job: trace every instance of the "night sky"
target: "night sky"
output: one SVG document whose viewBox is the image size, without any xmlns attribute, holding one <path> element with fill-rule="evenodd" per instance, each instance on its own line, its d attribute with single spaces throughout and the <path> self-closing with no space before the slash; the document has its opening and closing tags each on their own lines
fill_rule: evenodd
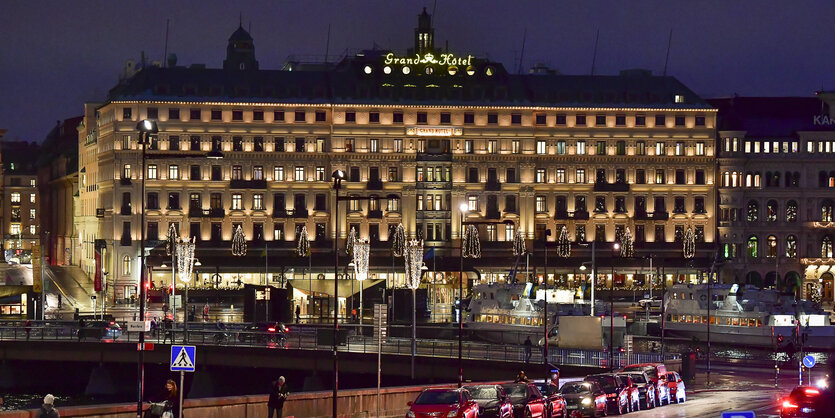
<svg viewBox="0 0 835 418">
<path fill-rule="evenodd" d="M 522 48 L 523 33 L 527 30 L 523 68 L 542 62 L 566 74 L 587 74 L 590 70 L 596 29 L 600 30 L 596 74 L 614 74 L 625 68 L 647 68 L 659 75 L 663 69 L 669 30 L 674 29 L 668 74 L 678 78 L 703 97 L 737 95 L 810 96 L 818 89 L 835 89 L 835 5 L 834 1 L 735 0 L 542 1 L 438 0 L 434 20 L 437 47 L 449 41 L 450 50 L 459 55 L 488 56 L 515 71 Z M 85 101 L 101 101 L 117 81 L 126 59 L 139 57 L 143 49 L 151 60 L 163 60 L 166 18 L 170 20 L 169 52 L 177 53 L 179 66 L 200 63 L 216 68 L 221 67 L 228 36 L 237 28 L 240 16 L 254 38 L 261 69 L 278 69 L 289 55 L 324 56 L 329 22 L 331 26 L 330 54 L 335 57 L 374 45 L 401 51 L 411 46 L 416 17 L 424 5 L 432 13 L 433 1 L 380 0 L 376 1 L 333 0 L 263 1 L 98 1 L 2 0 L 0 10 L 0 129 L 9 129 L 6 138 L 41 141 L 57 120 L 80 115 Z"/>
</svg>

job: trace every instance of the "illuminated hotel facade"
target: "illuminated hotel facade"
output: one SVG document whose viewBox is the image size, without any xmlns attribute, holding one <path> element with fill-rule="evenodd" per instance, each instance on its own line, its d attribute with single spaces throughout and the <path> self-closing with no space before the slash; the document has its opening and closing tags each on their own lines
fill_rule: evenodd
<svg viewBox="0 0 835 418">
<path fill-rule="evenodd" d="M 333 240 L 338 239 L 341 264 L 349 263 L 343 245 L 351 227 L 371 242 L 370 279 L 364 287 L 402 286 L 402 260 L 391 257 L 390 230 L 402 222 L 409 238 L 422 238 L 434 256 L 426 261 L 434 303 L 450 305 L 459 279 L 459 250 L 462 222 L 478 222 L 483 258 L 464 260 L 466 284 L 504 280 L 515 263 L 521 281 L 527 264 L 532 282 L 543 278 L 543 238 L 548 230 L 548 280 L 551 285 L 578 288 L 589 277 L 578 268 L 591 258 L 589 242 L 596 241 L 599 286 L 649 286 L 642 280 L 654 255 L 654 266 L 668 281 L 695 280 L 697 272 L 710 269 L 715 242 L 715 110 L 673 77 L 659 77 L 637 69 L 614 76 L 565 76 L 544 70 L 522 75 L 508 73 L 501 65 L 464 54 L 452 55 L 435 50 L 429 15 L 420 15 L 414 48 L 404 55 L 382 51 L 366 51 L 333 64 L 290 64 L 283 70 L 259 70 L 252 38 L 241 27 L 231 36 L 223 69 L 207 69 L 202 66 L 142 69 L 113 88 L 106 103 L 89 105 L 80 136 L 81 201 L 79 233 L 88 247 L 97 241 L 106 247 L 104 264 L 118 300 L 129 296 L 138 280 L 140 182 L 146 176 L 146 237 L 158 250 L 172 222 L 183 236 L 196 236 L 201 282 L 219 273 L 222 285 L 289 281 L 306 314 L 309 298 L 326 297 L 334 287 Z M 136 123 L 146 118 L 158 120 L 160 132 L 148 149 L 145 173 L 141 170 Z M 340 225 L 334 225 L 335 196 L 330 174 L 338 169 L 347 173 L 340 195 L 363 197 L 338 204 Z M 611 247 L 628 229 L 634 238 L 635 257 L 620 258 Z M 247 256 L 232 257 L 230 239 L 239 224 L 248 239 Z M 297 233 L 305 226 L 313 248 L 310 258 L 295 256 Z M 573 245 L 570 258 L 558 258 L 554 248 L 564 226 Z M 524 234 L 530 258 L 512 256 L 510 242 L 520 229 Z M 685 231 L 693 231 L 696 251 L 691 259 L 682 256 Z M 340 283 L 340 295 L 356 294 L 349 279 Z M 170 282 L 170 271 L 154 274 L 155 283 Z M 158 270 L 165 256 L 150 258 Z"/>
</svg>

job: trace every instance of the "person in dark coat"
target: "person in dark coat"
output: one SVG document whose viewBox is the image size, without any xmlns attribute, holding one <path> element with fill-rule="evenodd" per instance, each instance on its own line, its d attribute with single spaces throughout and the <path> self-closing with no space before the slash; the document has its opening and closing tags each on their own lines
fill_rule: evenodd
<svg viewBox="0 0 835 418">
<path fill-rule="evenodd" d="M 59 418 L 60 416 L 58 412 L 54 407 L 54 396 L 51 394 L 47 394 L 44 398 L 44 402 L 34 417 L 39 418 Z"/>
<path fill-rule="evenodd" d="M 165 388 L 159 395 L 151 399 L 154 403 L 164 403 L 164 414 L 170 412 L 174 418 L 179 417 L 180 409 L 178 388 L 174 380 L 168 379 L 165 384 Z"/>
<path fill-rule="evenodd" d="M 273 418 L 275 412 L 275 417 L 279 418 L 283 417 L 282 413 L 284 403 L 289 393 L 287 389 L 286 382 L 284 376 L 280 376 L 278 380 L 271 383 L 268 404 L 268 418 Z"/>
<path fill-rule="evenodd" d="M 530 336 L 528 336 L 524 342 L 525 363 L 529 363 L 532 353 L 532 342 L 530 338 Z"/>
</svg>

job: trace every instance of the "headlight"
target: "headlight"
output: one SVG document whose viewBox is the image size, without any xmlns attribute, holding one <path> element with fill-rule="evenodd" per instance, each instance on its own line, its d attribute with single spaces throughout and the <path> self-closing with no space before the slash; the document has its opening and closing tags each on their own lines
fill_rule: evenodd
<svg viewBox="0 0 835 418">
<path fill-rule="evenodd" d="M 449 418 L 453 418 L 457 416 L 458 412 L 457 408 L 449 412 L 446 417 Z"/>
<path fill-rule="evenodd" d="M 410 410 L 407 414 L 407 418 L 415 418 L 415 414 L 414 412 Z"/>
<path fill-rule="evenodd" d="M 581 402 L 584 405 L 590 405 L 592 403 L 592 399 L 590 398 L 583 398 Z"/>
</svg>

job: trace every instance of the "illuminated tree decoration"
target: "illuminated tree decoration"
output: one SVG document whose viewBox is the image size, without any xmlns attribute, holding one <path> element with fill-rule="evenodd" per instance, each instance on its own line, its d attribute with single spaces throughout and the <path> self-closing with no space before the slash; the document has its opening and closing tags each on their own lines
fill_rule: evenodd
<svg viewBox="0 0 835 418">
<path fill-rule="evenodd" d="M 302 226 L 301 230 L 298 232 L 297 239 L 296 252 L 298 256 L 308 256 L 310 252 L 310 244 L 307 233 L 306 226 Z"/>
<path fill-rule="evenodd" d="M 368 276 L 370 245 L 366 239 L 362 239 L 355 242 L 353 246 L 353 261 L 356 280 L 361 281 L 365 280 Z"/>
<path fill-rule="evenodd" d="M 634 242 L 633 237 L 629 228 L 627 227 L 623 233 L 620 245 L 620 256 L 626 258 L 630 258 L 634 256 Z"/>
<path fill-rule="evenodd" d="M 571 247 L 567 227 L 563 226 L 560 233 L 558 239 L 557 254 L 559 257 L 566 258 L 570 257 L 571 253 Z"/>
<path fill-rule="evenodd" d="M 685 233 L 683 241 L 683 252 L 684 258 L 690 259 L 695 256 L 695 239 L 694 234 L 692 228 L 688 227 Z"/>
<path fill-rule="evenodd" d="M 405 245 L 404 257 L 406 278 L 406 286 L 413 290 L 419 288 L 423 264 L 423 240 L 409 240 Z"/>
<path fill-rule="evenodd" d="M 352 227 L 349 232 L 346 242 L 346 252 L 348 255 L 352 255 L 354 250 L 354 246 L 357 241 L 357 234 L 355 228 Z"/>
<path fill-rule="evenodd" d="M 175 254 L 177 241 L 178 240 L 176 228 L 174 222 L 169 225 L 168 235 L 166 243 L 166 255 L 171 256 Z"/>
<path fill-rule="evenodd" d="M 395 228 L 393 236 L 391 237 L 392 245 L 392 252 L 395 257 L 403 257 L 405 249 L 405 229 L 401 222 Z"/>
<path fill-rule="evenodd" d="M 186 238 L 184 239 L 176 238 L 175 249 L 177 264 L 177 274 L 181 282 L 186 283 L 191 280 L 194 262 L 195 242 L 197 241 L 193 238 Z"/>
<path fill-rule="evenodd" d="M 473 225 L 468 225 L 463 236 L 462 251 L 462 256 L 465 258 L 481 258 L 481 250 L 479 236 L 477 228 Z"/>
<path fill-rule="evenodd" d="M 817 304 L 821 303 L 822 299 L 822 290 L 820 285 L 818 284 L 813 284 L 812 287 L 810 294 L 810 298 L 812 302 Z"/>
<path fill-rule="evenodd" d="M 515 256 L 522 255 L 526 253 L 526 246 L 525 239 L 523 231 L 520 228 L 516 233 L 514 237 L 513 246 L 513 255 Z"/>
<path fill-rule="evenodd" d="M 246 240 L 240 224 L 235 230 L 232 242 L 232 254 L 235 256 L 245 256 L 247 248 Z"/>
</svg>

